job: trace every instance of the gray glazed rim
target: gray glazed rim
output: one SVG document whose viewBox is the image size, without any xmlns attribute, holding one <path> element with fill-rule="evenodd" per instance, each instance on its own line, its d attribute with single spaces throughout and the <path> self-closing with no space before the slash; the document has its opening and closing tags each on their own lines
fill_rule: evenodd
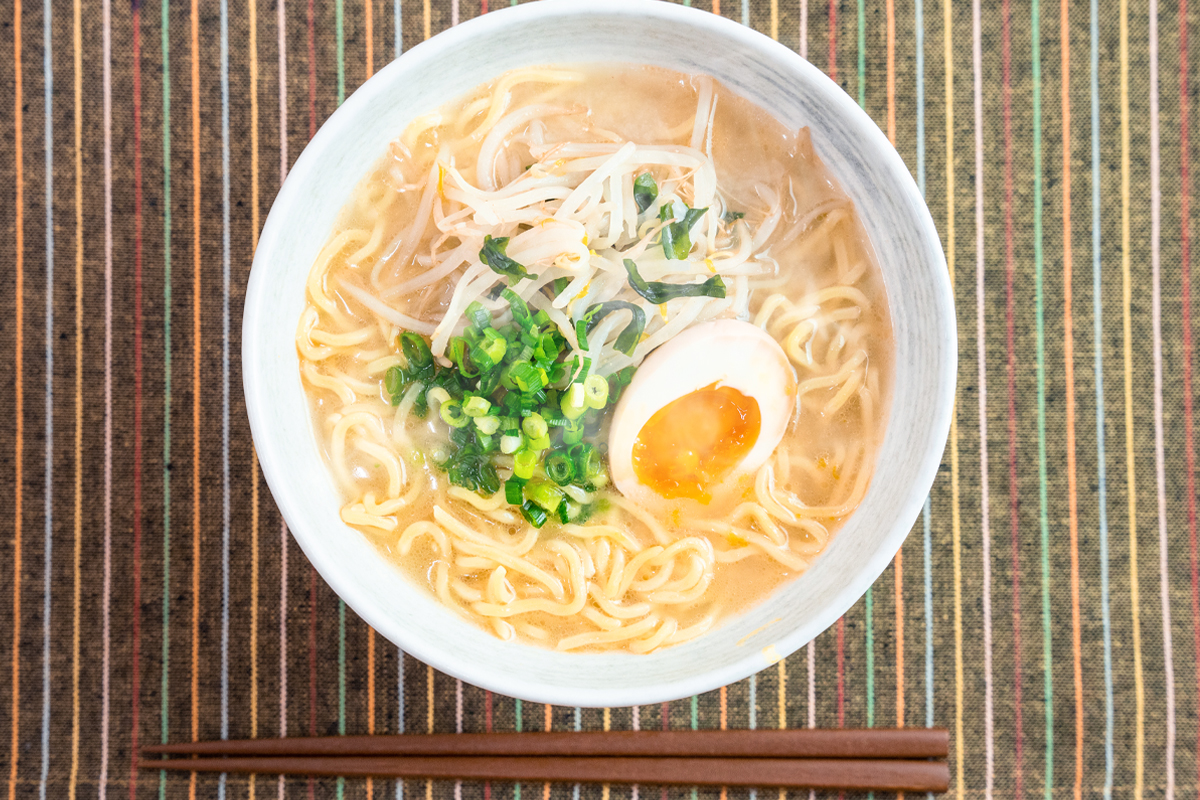
<svg viewBox="0 0 1200 800">
<path fill-rule="evenodd" d="M 949 427 L 954 395 L 957 343 L 952 293 L 938 235 L 912 176 L 878 127 L 838 86 L 801 57 L 765 36 L 707 12 L 652 0 L 541 0 L 472 19 L 413 48 L 365 83 L 326 121 L 293 167 L 268 216 L 251 271 L 243 320 L 244 385 L 252 432 L 266 480 L 297 542 L 331 588 L 364 620 L 405 652 L 443 672 L 497 693 L 551 704 L 594 707 L 650 704 L 705 692 L 747 677 L 797 650 L 837 620 L 864 594 L 903 544 L 937 472 Z M 540 64 L 614 61 L 653 64 L 687 72 L 706 72 L 792 126 L 809 125 L 818 152 L 856 205 L 882 266 L 896 341 L 896 381 L 874 479 L 863 503 L 808 572 L 778 589 L 768 599 L 695 640 L 648 655 L 563 653 L 498 639 L 449 611 L 384 560 L 366 539 L 340 521 L 337 491 L 315 441 L 293 341 L 309 269 L 355 185 L 407 122 L 509 69 Z"/>
</svg>

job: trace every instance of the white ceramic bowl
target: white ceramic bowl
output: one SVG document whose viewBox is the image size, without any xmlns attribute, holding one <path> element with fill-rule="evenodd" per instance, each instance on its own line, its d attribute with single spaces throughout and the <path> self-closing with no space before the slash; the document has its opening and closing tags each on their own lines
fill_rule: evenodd
<svg viewBox="0 0 1200 800">
<path fill-rule="evenodd" d="M 902 544 L 935 477 L 948 431 L 955 382 L 956 336 L 952 295 L 940 242 L 926 207 L 903 162 L 871 119 L 830 79 L 790 50 L 758 33 L 710 13 L 652 0 L 543 0 L 475 18 L 414 48 L 370 79 L 333 114 L 302 153 L 276 199 L 262 233 L 249 282 L 243 324 L 245 392 L 254 441 L 269 486 L 298 543 L 329 585 L 369 624 L 414 657 L 467 682 L 510 696 L 569 706 L 619 706 L 654 703 L 703 692 L 747 677 L 805 645 L 851 607 L 877 578 Z M 646 655 L 561 653 L 497 639 L 447 610 L 382 559 L 364 537 L 340 521 L 338 492 L 316 445 L 293 336 L 305 301 L 305 278 L 352 189 L 408 122 L 507 70 L 531 65 L 573 62 L 649 63 L 685 72 L 707 72 L 793 127 L 810 126 L 817 151 L 857 206 L 883 269 L 895 333 L 896 375 L 890 417 L 874 480 L 862 505 L 807 573 L 779 589 L 765 602 L 691 642 Z"/>
</svg>

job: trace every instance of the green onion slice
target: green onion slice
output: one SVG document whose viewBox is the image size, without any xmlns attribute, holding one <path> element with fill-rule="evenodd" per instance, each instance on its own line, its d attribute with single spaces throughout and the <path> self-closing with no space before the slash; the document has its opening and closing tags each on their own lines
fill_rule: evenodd
<svg viewBox="0 0 1200 800">
<path fill-rule="evenodd" d="M 608 314 L 624 309 L 630 311 L 632 315 L 631 321 L 619 334 L 614 344 L 615 349 L 630 356 L 640 340 L 646 324 L 645 314 L 640 306 L 624 301 L 609 301 L 590 306 L 580 320 L 586 324 L 586 329 L 589 333 Z M 625 260 L 627 271 L 633 261 Z M 724 297 L 723 285 L 720 297 Z M 631 277 L 630 284 L 634 285 Z"/>
<path fill-rule="evenodd" d="M 526 481 L 514 477 L 507 480 L 504 487 L 506 500 L 509 504 L 520 506 L 523 502 L 523 494 L 522 490 Z"/>
<path fill-rule="evenodd" d="M 593 444 L 581 443 L 572 446 L 568 452 L 575 463 L 577 478 L 588 481 L 602 474 L 603 469 L 598 449 Z"/>
<path fill-rule="evenodd" d="M 527 304 L 522 298 L 509 288 L 505 287 L 501 293 L 501 297 L 507 301 L 510 306 L 514 320 L 519 327 L 528 331 L 534 327 L 532 316 Z"/>
<path fill-rule="evenodd" d="M 509 237 L 494 238 L 487 234 L 484 240 L 484 245 L 479 254 L 480 260 L 495 272 L 511 279 L 514 284 L 525 278 L 536 279 L 538 275 L 533 275 L 522 265 L 506 255 L 506 248 L 509 241 Z"/>
<path fill-rule="evenodd" d="M 591 375 L 584 382 L 585 401 L 588 407 L 594 409 L 600 409 L 604 408 L 607 402 L 609 393 L 609 387 L 607 379 L 598 375 Z"/>
<path fill-rule="evenodd" d="M 564 445 L 573 445 L 581 442 L 585 432 L 583 420 L 579 419 L 571 420 L 569 425 L 564 428 L 562 436 Z"/>
<path fill-rule="evenodd" d="M 481 434 L 489 436 L 496 434 L 499 428 L 499 418 L 495 416 L 484 416 L 475 418 L 475 423 Z"/>
<path fill-rule="evenodd" d="M 568 454 L 558 451 L 551 454 L 545 461 L 545 468 L 547 476 L 557 484 L 563 486 L 569 484 L 575 476 L 576 468 Z"/>
<path fill-rule="evenodd" d="M 399 334 L 399 342 L 401 350 L 408 364 L 408 374 L 414 377 L 425 377 L 434 367 L 433 356 L 428 344 L 421 336 L 410 331 Z"/>
<path fill-rule="evenodd" d="M 700 284 L 675 284 L 653 281 L 648 282 L 641 277 L 635 262 L 629 259 L 624 259 L 630 286 L 641 296 L 653 304 L 660 305 L 676 298 L 702 297 L 722 298 L 726 297 L 726 287 L 720 275 L 714 275 Z"/>
<path fill-rule="evenodd" d="M 526 480 L 531 479 L 538 460 L 538 453 L 531 449 L 522 449 L 515 453 L 514 460 L 513 472 L 516 477 Z"/>
<path fill-rule="evenodd" d="M 463 403 L 463 410 L 467 416 L 474 417 L 483 417 L 487 415 L 491 408 L 491 402 L 484 397 L 473 396 L 466 399 Z"/>
<path fill-rule="evenodd" d="M 551 483 L 543 481 L 536 481 L 525 484 L 524 493 L 527 498 L 547 512 L 556 512 L 564 498 L 562 491 L 558 487 Z"/>
<path fill-rule="evenodd" d="M 666 259 L 685 260 L 690 252 L 692 245 L 689 233 L 694 224 L 707 212 L 708 208 L 696 209 L 688 208 L 682 220 L 671 222 L 662 229 L 661 239 Z M 674 220 L 674 213 L 671 205 L 665 205 L 660 208 L 659 217 L 661 221 Z"/>
<path fill-rule="evenodd" d="M 384 386 L 385 390 L 391 397 L 391 401 L 392 405 L 398 405 L 406 383 L 405 377 L 403 372 L 397 365 L 389 368 L 385 374 L 384 381 Z"/>
<path fill-rule="evenodd" d="M 466 316 L 471 320 L 473 325 L 481 331 L 491 326 L 492 320 L 491 313 L 477 301 L 472 301 L 468 306 L 466 310 Z"/>
<path fill-rule="evenodd" d="M 523 419 L 521 427 L 525 434 L 531 439 L 539 439 L 547 435 L 548 428 L 548 424 L 540 413 L 535 412 Z"/>
<path fill-rule="evenodd" d="M 520 508 L 523 517 L 536 528 L 541 528 L 547 520 L 547 514 L 537 505 L 527 500 L 523 502 Z"/>
<path fill-rule="evenodd" d="M 574 382 L 561 396 L 560 405 L 563 415 L 569 420 L 575 420 L 582 416 L 587 409 L 586 396 L 583 384 Z"/>
<path fill-rule="evenodd" d="M 440 416 L 447 424 L 454 428 L 461 428 L 467 425 L 470 421 L 470 417 L 466 414 L 460 401 L 456 400 L 449 400 L 441 404 L 440 409 Z"/>
<path fill-rule="evenodd" d="M 608 376 L 609 390 L 609 402 L 615 404 L 619 401 L 629 383 L 631 382 L 635 368 L 630 365 Z"/>
<path fill-rule="evenodd" d="M 658 188 L 652 175 L 648 172 L 644 172 L 636 178 L 633 185 L 634 189 L 633 194 L 639 213 L 645 212 L 658 196 Z"/>
</svg>

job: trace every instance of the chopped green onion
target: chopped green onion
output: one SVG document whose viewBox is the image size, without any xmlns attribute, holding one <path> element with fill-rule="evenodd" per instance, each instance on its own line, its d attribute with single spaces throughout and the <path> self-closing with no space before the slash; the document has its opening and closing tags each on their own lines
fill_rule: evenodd
<svg viewBox="0 0 1200 800">
<path fill-rule="evenodd" d="M 481 396 L 489 396 L 493 394 L 500 385 L 501 374 L 499 370 L 493 369 L 485 375 L 481 377 L 477 385 L 477 390 Z"/>
<path fill-rule="evenodd" d="M 481 331 L 491 325 L 492 321 L 491 313 L 477 301 L 473 301 L 466 308 L 466 316 L 472 321 L 473 325 Z"/>
<path fill-rule="evenodd" d="M 407 331 L 399 334 L 399 344 L 404 357 L 408 363 L 408 374 L 423 377 L 425 370 L 433 366 L 433 358 L 432 353 L 428 345 L 422 337 L 415 333 Z"/>
<path fill-rule="evenodd" d="M 560 486 L 564 486 L 570 483 L 575 475 L 575 465 L 567 454 L 560 451 L 548 456 L 544 465 L 548 477 Z"/>
<path fill-rule="evenodd" d="M 516 477 L 527 480 L 532 477 L 538 460 L 538 455 L 533 449 L 523 449 L 515 453 L 514 458 L 513 473 Z"/>
<path fill-rule="evenodd" d="M 635 179 L 633 186 L 633 194 L 639 213 L 645 212 L 658 196 L 658 187 L 652 175 L 648 172 L 644 172 Z"/>
<path fill-rule="evenodd" d="M 555 512 L 563 500 L 563 493 L 558 487 L 551 483 L 543 481 L 534 481 L 525 485 L 524 490 L 525 497 L 548 512 Z"/>
<path fill-rule="evenodd" d="M 594 445 L 582 443 L 571 447 L 569 452 L 575 463 L 577 478 L 591 481 L 602 474 L 603 470 L 598 449 Z"/>
<path fill-rule="evenodd" d="M 548 362 L 554 362 L 558 357 L 562 350 L 558 342 L 559 334 L 555 331 L 544 333 L 540 338 L 538 344 L 534 351 L 534 355 L 539 361 Z"/>
<path fill-rule="evenodd" d="M 574 420 L 580 417 L 587 409 L 586 397 L 584 386 L 578 383 L 573 383 L 563 394 L 560 403 L 563 414 L 568 420 Z"/>
<path fill-rule="evenodd" d="M 474 418 L 476 426 L 482 434 L 489 436 L 493 435 L 498 431 L 500 422 L 499 418 L 495 416 L 483 416 Z"/>
<path fill-rule="evenodd" d="M 592 500 L 593 496 L 590 492 L 577 485 L 569 485 L 564 487 L 564 491 L 567 496 L 576 502 L 582 504 L 586 504 Z"/>
<path fill-rule="evenodd" d="M 543 370 L 538 369 L 528 362 L 519 362 L 512 365 L 510 375 L 517 388 L 526 393 L 538 392 L 546 384 L 548 377 Z"/>
<path fill-rule="evenodd" d="M 532 314 L 524 300 L 510 288 L 506 287 L 501 291 L 501 296 L 509 305 L 512 312 L 514 321 L 521 329 L 528 330 L 532 324 Z"/>
<path fill-rule="evenodd" d="M 548 373 L 549 385 L 559 385 L 569 377 L 569 367 L 567 363 L 561 361 L 554 364 Z"/>
<path fill-rule="evenodd" d="M 495 338 L 488 340 L 472 349 L 471 354 L 472 359 L 478 362 L 476 355 L 477 352 L 482 353 L 489 359 L 490 365 L 486 368 L 489 369 L 495 365 L 500 364 L 507 350 L 507 342 L 502 338 Z M 480 368 L 484 369 L 483 365 L 479 364 Z"/>
<path fill-rule="evenodd" d="M 491 408 L 490 401 L 482 397 L 474 396 L 466 399 L 463 405 L 463 410 L 466 415 L 470 417 L 482 417 L 487 415 Z"/>
<path fill-rule="evenodd" d="M 667 259 L 686 260 L 692 246 L 689 233 L 694 224 L 707 212 L 708 208 L 696 209 L 688 208 L 681 221 L 673 221 L 662 228 L 661 239 L 665 255 Z M 674 214 L 672 205 L 664 205 L 660 208 L 659 217 L 661 221 L 674 220 Z"/>
<path fill-rule="evenodd" d="M 608 382 L 605 378 L 598 375 L 591 375 L 585 381 L 583 385 L 585 394 L 585 401 L 588 408 L 597 409 L 604 408 L 608 399 L 609 389 Z"/>
<path fill-rule="evenodd" d="M 472 366 L 469 362 L 468 356 L 469 342 L 463 337 L 454 337 L 448 342 L 447 356 L 457 368 L 460 374 L 466 377 L 475 377 L 480 374 L 480 370 Z"/>
<path fill-rule="evenodd" d="M 557 400 L 554 400 L 554 407 L 548 406 L 543 407 L 541 414 L 549 427 L 566 427 L 572 423 L 561 415 L 561 411 L 557 406 Z"/>
<path fill-rule="evenodd" d="M 510 504 L 520 506 L 523 502 L 523 487 L 526 481 L 518 478 L 510 478 L 504 485 L 506 501 Z"/>
<path fill-rule="evenodd" d="M 582 383 L 586 378 L 590 370 L 592 361 L 590 357 L 585 356 L 581 359 L 577 354 L 573 360 L 571 370 L 571 378 L 570 383 Z"/>
<path fill-rule="evenodd" d="M 423 389 L 418 389 L 417 393 L 414 399 L 412 410 L 413 415 L 420 419 L 424 419 L 428 411 L 428 402 L 427 397 Z M 423 384 L 417 382 L 416 386 L 423 387 Z"/>
<path fill-rule="evenodd" d="M 608 376 L 610 388 L 610 402 L 615 403 L 619 400 L 625 389 L 630 383 L 636 368 L 632 366 L 627 366 Z"/>
<path fill-rule="evenodd" d="M 386 371 L 384 379 L 384 387 L 387 394 L 391 396 L 393 405 L 398 405 L 396 399 L 398 395 L 402 395 L 405 383 L 405 379 L 403 371 L 398 366 L 393 366 Z"/>
<path fill-rule="evenodd" d="M 532 439 L 538 439 L 546 435 L 548 430 L 547 423 L 541 414 L 536 412 L 523 419 L 521 426 L 524 433 Z"/>
<path fill-rule="evenodd" d="M 429 453 L 451 484 L 490 497 L 503 490 L 505 500 L 531 522 L 540 526 L 550 517 L 561 521 L 585 519 L 591 514 L 590 495 L 598 482 L 608 482 L 599 450 L 582 448 L 585 440 L 592 441 L 605 423 L 601 413 L 614 401 L 634 368 L 609 378 L 591 374 L 588 336 L 604 316 L 628 309 L 631 319 L 617 337 L 617 346 L 630 354 L 643 335 L 646 314 L 641 304 L 623 303 L 596 304 L 572 324 L 575 330 L 561 330 L 544 309 L 534 308 L 502 281 L 488 295 L 493 299 L 504 298 L 512 312 L 512 322 L 498 325 L 482 298 L 463 309 L 465 328 L 446 343 L 445 357 L 434 358 L 427 339 L 409 331 L 399 334 L 396 342 L 404 357 L 401 365 L 385 371 L 380 386 L 395 405 L 410 397 L 413 415 L 422 417 L 436 400 L 443 420 L 450 426 L 448 440 L 434 443 Z M 547 298 L 569 292 L 570 279 L 562 277 L 541 288 Z M 487 240 L 490 260 L 507 265 L 493 255 L 504 255 L 508 240 Z M 582 494 L 564 499 L 561 486 Z M 499 474 L 512 475 L 506 483 Z"/>
<path fill-rule="evenodd" d="M 726 287 L 720 275 L 714 275 L 700 284 L 675 284 L 660 282 L 647 282 L 640 276 L 636 263 L 629 259 L 624 259 L 630 286 L 641 296 L 653 304 L 660 305 L 676 298 L 705 296 L 715 298 L 726 298 Z"/>
<path fill-rule="evenodd" d="M 727 225 L 737 221 L 745 217 L 744 212 L 732 211 L 726 211 L 721 220 Z"/>
<path fill-rule="evenodd" d="M 640 341 L 646 322 L 644 313 L 641 307 L 625 301 L 609 301 L 590 306 L 583 316 L 582 321 L 586 323 L 586 328 L 589 332 L 607 315 L 622 309 L 630 311 L 632 315 L 631 322 L 621 331 L 614 344 L 615 349 L 627 355 L 631 355 L 634 349 Z M 634 263 L 627 260 L 627 264 Z"/>
<path fill-rule="evenodd" d="M 560 295 L 565 288 L 571 283 L 570 279 L 565 277 L 561 277 L 553 280 L 546 284 L 542 288 L 543 294 L 546 294 L 549 298 L 553 299 Z"/>
<path fill-rule="evenodd" d="M 484 241 L 484 245 L 479 254 L 480 260 L 495 272 L 510 278 L 514 284 L 525 278 L 536 279 L 536 275 L 531 275 L 525 267 L 506 255 L 506 248 L 509 241 L 509 237 L 494 238 L 486 234 Z"/>
<path fill-rule="evenodd" d="M 500 297 L 504 289 L 507 288 L 507 284 L 503 281 L 498 281 L 486 292 L 488 299 L 495 301 Z"/>
<path fill-rule="evenodd" d="M 582 419 L 576 419 L 563 429 L 563 443 L 567 445 L 573 445 L 581 442 L 585 432 L 585 428 Z"/>
<path fill-rule="evenodd" d="M 440 409 L 440 416 L 447 424 L 454 428 L 461 428 L 465 426 L 470 422 L 470 417 L 464 412 L 461 401 L 456 400 L 447 400 L 442 403 Z"/>
<path fill-rule="evenodd" d="M 536 528 L 541 528 L 545 523 L 547 519 L 547 514 L 538 506 L 530 501 L 526 501 L 519 507 L 523 517 Z"/>
</svg>

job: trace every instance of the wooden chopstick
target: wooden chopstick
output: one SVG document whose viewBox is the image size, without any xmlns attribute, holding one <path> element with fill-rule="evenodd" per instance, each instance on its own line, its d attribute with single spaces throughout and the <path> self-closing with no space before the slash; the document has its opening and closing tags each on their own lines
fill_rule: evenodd
<svg viewBox="0 0 1200 800">
<path fill-rule="evenodd" d="M 744 758 L 658 758 L 654 757 L 456 756 L 414 757 L 346 756 L 283 756 L 153 760 L 140 761 L 140 768 L 178 771 L 308 775 L 350 777 L 377 777 L 554 782 L 623 783 L 723 786 L 770 786 L 788 788 L 837 789 L 860 791 L 944 792 L 948 789 L 949 773 L 946 762 L 903 760 Z"/>
<path fill-rule="evenodd" d="M 311 737 L 178 743 L 143 747 L 143 754 L 230 756 L 568 756 L 572 757 L 815 758 L 900 759 L 941 758 L 948 756 L 948 732 L 944 729 L 901 729 L 648 731 L 489 733 Z"/>
</svg>

